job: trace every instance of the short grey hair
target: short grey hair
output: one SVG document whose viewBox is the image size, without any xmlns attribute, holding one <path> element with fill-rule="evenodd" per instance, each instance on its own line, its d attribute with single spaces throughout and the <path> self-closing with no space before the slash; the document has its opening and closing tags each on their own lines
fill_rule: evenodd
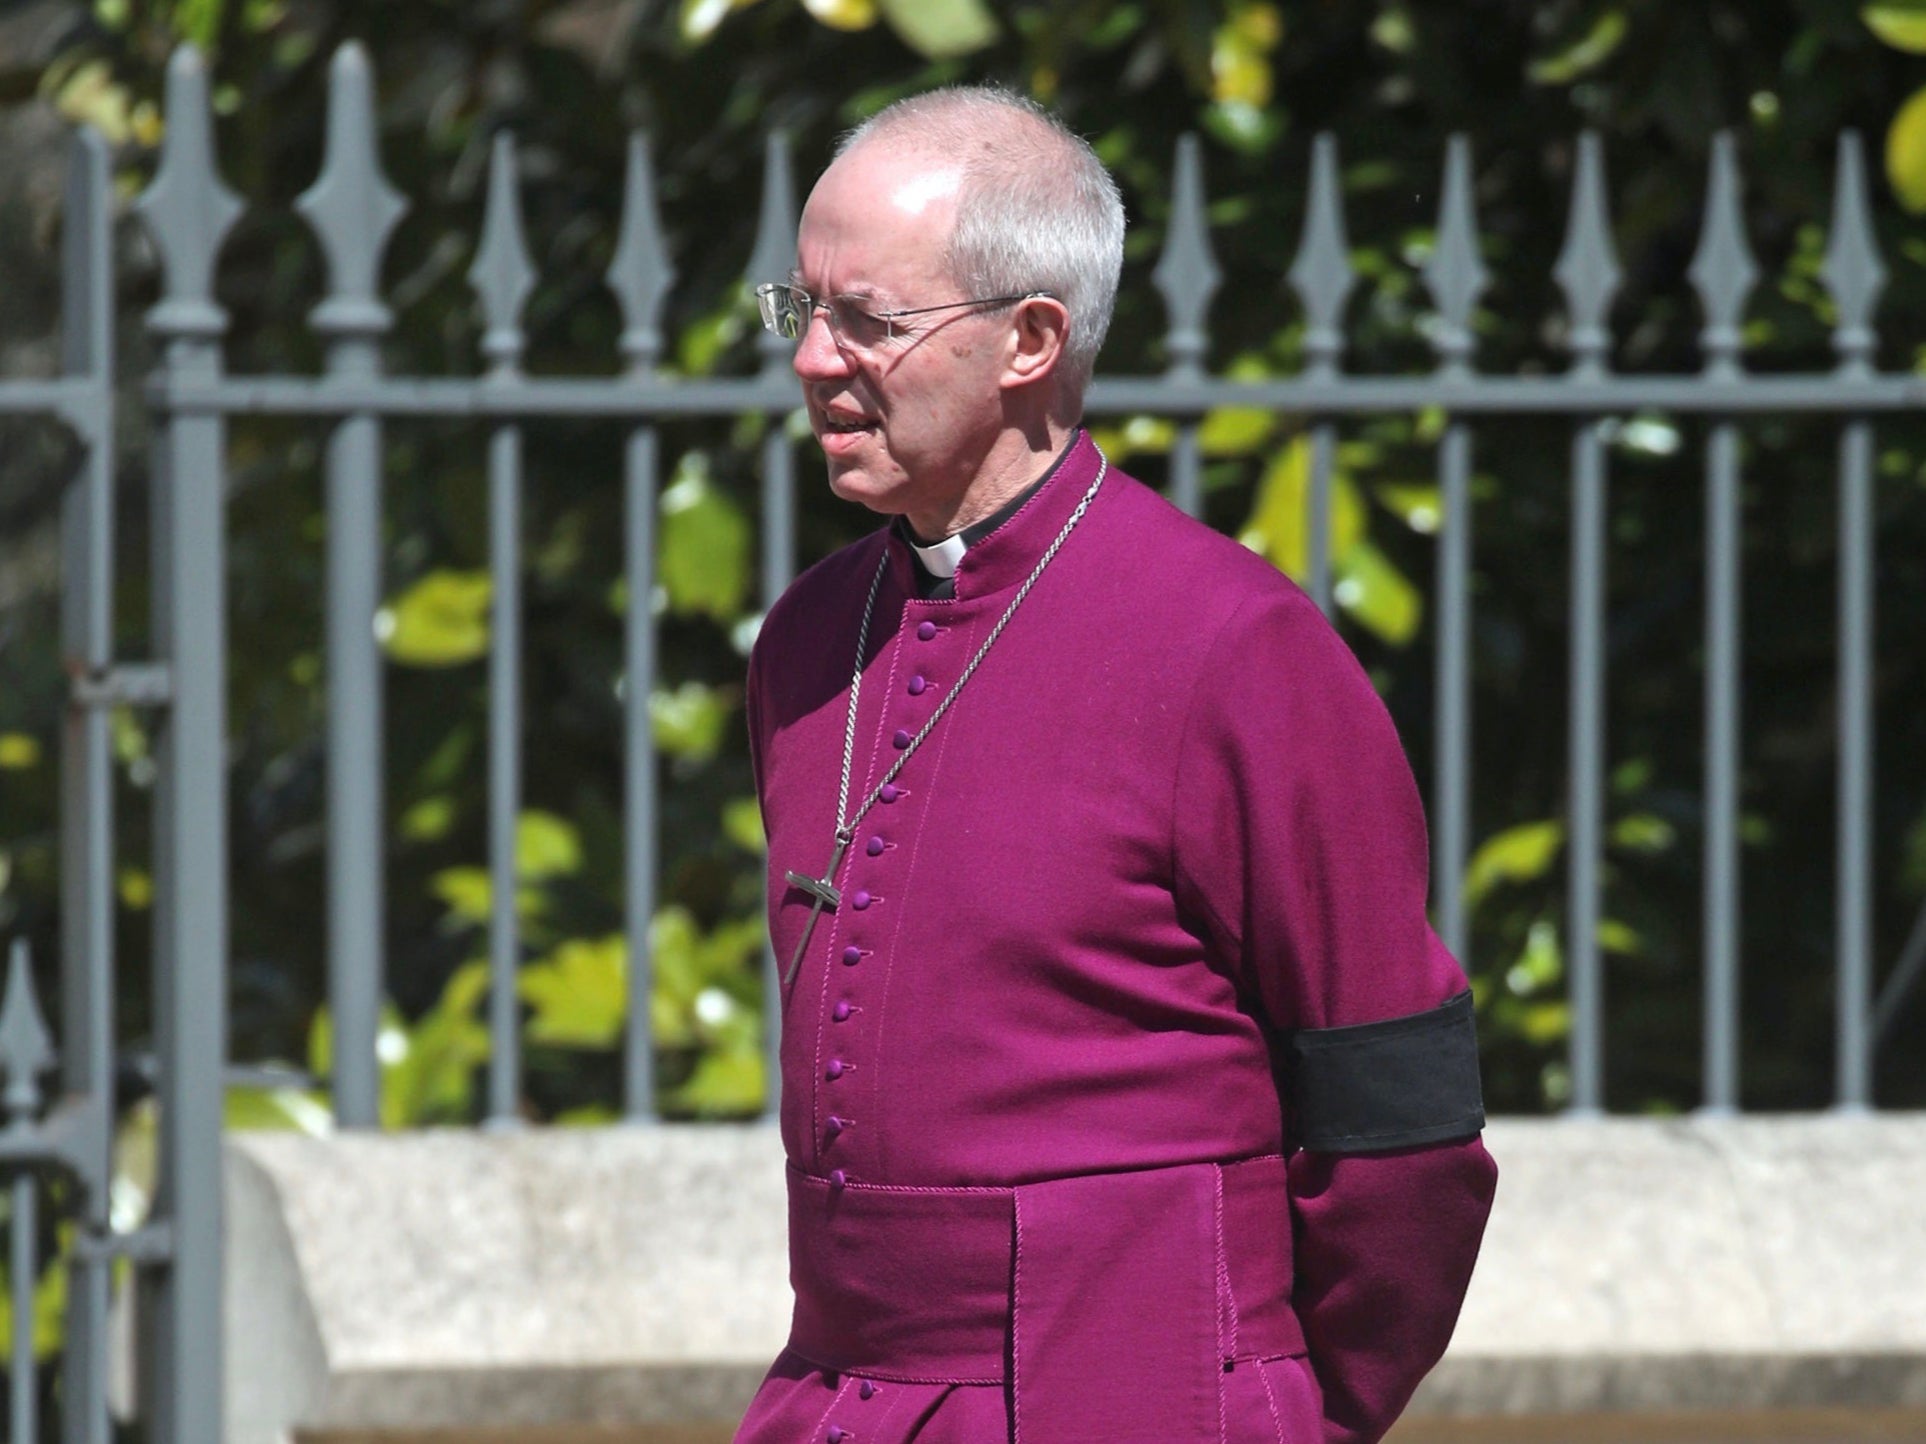
<svg viewBox="0 0 1926 1444">
<path fill-rule="evenodd" d="M 1111 320 L 1123 257 L 1125 218 L 1119 188 L 1088 142 L 1039 103 L 998 86 L 941 88 L 895 102 L 841 137 L 834 154 L 838 160 L 866 141 L 887 142 L 962 161 L 963 181 L 946 260 L 952 278 L 970 295 L 991 296 L 1046 290 L 1063 303 L 1070 321 L 1062 363 L 1069 401 L 1080 402 Z"/>
</svg>

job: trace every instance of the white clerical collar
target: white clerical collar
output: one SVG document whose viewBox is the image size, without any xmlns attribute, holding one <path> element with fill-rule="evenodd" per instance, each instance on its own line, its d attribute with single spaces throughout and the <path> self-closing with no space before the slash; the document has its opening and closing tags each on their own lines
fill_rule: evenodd
<svg viewBox="0 0 1926 1444">
<path fill-rule="evenodd" d="M 929 547 L 911 540 L 911 545 L 925 570 L 935 578 L 949 578 L 954 576 L 968 545 L 962 533 L 957 533 Z"/>
</svg>

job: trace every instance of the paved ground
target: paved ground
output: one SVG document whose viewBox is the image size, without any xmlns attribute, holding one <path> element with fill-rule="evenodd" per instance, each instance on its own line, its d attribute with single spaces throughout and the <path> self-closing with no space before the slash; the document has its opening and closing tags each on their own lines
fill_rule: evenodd
<svg viewBox="0 0 1926 1444">
<path fill-rule="evenodd" d="M 1391 1432 L 1386 1444 L 1858 1444 L 1862 1441 L 1881 1441 L 1885 1444 L 1926 1444 L 1926 1411 L 1822 1410 L 1792 1413 L 1696 1415 L 1611 1415 L 1451 1420 L 1412 1418 Z M 491 1431 L 470 1430 L 397 1433 L 333 1432 L 301 1435 L 297 1444 L 729 1444 L 730 1429 L 695 1427 L 641 1429 L 572 1427 Z"/>
</svg>

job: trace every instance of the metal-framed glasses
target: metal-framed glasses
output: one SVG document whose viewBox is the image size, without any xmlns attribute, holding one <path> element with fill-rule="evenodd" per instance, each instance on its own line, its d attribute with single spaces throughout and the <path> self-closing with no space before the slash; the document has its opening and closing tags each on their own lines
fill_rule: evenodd
<svg viewBox="0 0 1926 1444">
<path fill-rule="evenodd" d="M 825 310 L 831 331 L 840 343 L 861 349 L 894 339 L 902 332 L 894 323 L 903 318 L 954 310 L 1008 305 L 1052 294 L 1040 289 L 1020 294 L 972 299 L 925 307 L 870 311 L 850 297 L 817 297 L 798 286 L 786 283 L 764 283 L 755 288 L 762 323 L 769 332 L 788 340 L 798 340 L 807 329 L 815 310 Z"/>
</svg>

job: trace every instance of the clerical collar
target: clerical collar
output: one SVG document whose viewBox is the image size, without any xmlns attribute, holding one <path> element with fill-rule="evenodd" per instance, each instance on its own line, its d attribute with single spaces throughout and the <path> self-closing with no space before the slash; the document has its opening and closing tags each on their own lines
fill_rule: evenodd
<svg viewBox="0 0 1926 1444">
<path fill-rule="evenodd" d="M 1073 432 L 1064 448 L 1040 477 L 1017 494 L 991 515 L 934 544 L 924 544 L 902 516 L 895 518 L 893 525 L 910 550 L 924 576 L 940 585 L 943 596 L 953 593 L 955 573 L 965 552 L 988 537 L 1016 514 L 1057 471 L 1076 444 L 1081 433 L 1080 429 Z"/>
</svg>

